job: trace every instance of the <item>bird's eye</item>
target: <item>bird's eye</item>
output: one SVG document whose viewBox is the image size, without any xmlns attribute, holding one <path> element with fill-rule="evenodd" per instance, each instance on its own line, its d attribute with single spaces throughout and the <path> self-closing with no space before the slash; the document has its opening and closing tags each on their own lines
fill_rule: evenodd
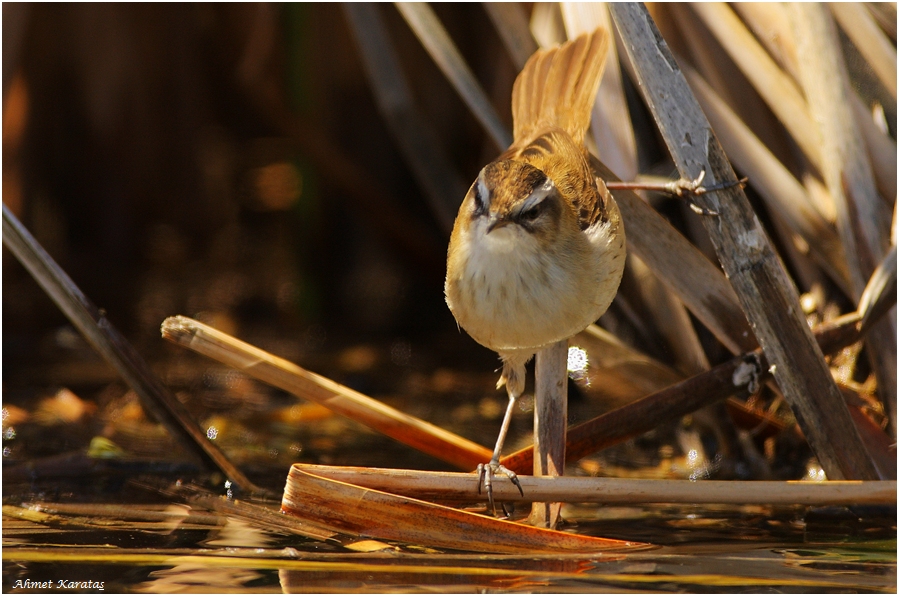
<svg viewBox="0 0 899 596">
<path fill-rule="evenodd" d="M 543 203 L 541 202 L 526 210 L 522 212 L 520 216 L 521 220 L 526 221 L 532 222 L 538 218 L 542 210 Z"/>
</svg>

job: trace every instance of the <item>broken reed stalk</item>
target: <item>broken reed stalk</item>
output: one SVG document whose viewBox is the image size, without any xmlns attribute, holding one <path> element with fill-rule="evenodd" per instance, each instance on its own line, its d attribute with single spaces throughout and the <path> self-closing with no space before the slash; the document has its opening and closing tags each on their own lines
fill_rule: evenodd
<svg viewBox="0 0 899 596">
<path fill-rule="evenodd" d="M 891 505 L 896 503 L 897 481 L 742 481 L 629 479 L 567 476 L 554 478 L 519 476 L 524 492 L 523 498 L 510 482 L 498 482 L 494 488 L 497 500 L 523 502 L 536 500 L 575 503 L 631 504 L 640 503 L 803 505 L 821 506 L 830 505 Z M 302 464 L 294 464 L 293 468 L 310 474 L 380 491 L 426 500 L 480 501 L 476 486 L 470 474 L 358 467 L 344 467 Z"/>
<path fill-rule="evenodd" d="M 535 366 L 534 449 L 533 475 L 537 477 L 557 477 L 563 475 L 565 469 L 568 401 L 567 388 L 567 370 L 568 340 L 562 340 L 537 352 Z M 533 503 L 529 522 L 538 527 L 556 528 L 560 519 L 561 502 L 538 502 L 532 499 Z"/>
<path fill-rule="evenodd" d="M 490 460 L 492 452 L 486 448 L 415 417 L 401 412 L 378 401 L 246 343 L 188 317 L 176 316 L 167 318 L 161 328 L 163 338 L 189 348 L 299 397 L 322 405 L 336 413 L 356 421 L 423 452 L 465 470 L 473 470 L 479 464 Z"/>
<path fill-rule="evenodd" d="M 111 365 L 138 396 L 142 406 L 150 416 L 165 426 L 170 433 L 210 468 L 218 470 L 241 489 L 258 494 L 269 494 L 266 490 L 257 487 L 211 442 L 184 406 L 153 372 L 136 350 L 88 298 L 40 245 L 4 204 L 2 208 L 2 242 L 8 248 L 94 349 Z"/>
<path fill-rule="evenodd" d="M 698 206 L 722 215 L 704 217 L 703 222 L 720 260 L 760 343 L 775 372 L 774 377 L 791 406 L 814 452 L 830 479 L 876 479 L 877 472 L 861 440 L 822 354 L 801 314 L 797 292 L 740 187 L 736 185 L 727 189 L 694 197 Z M 692 179 L 705 170 L 707 185 L 738 181 L 665 41 L 661 37 L 644 6 L 633 4 L 612 4 L 611 10 L 638 78 L 643 93 L 682 177 Z"/>
</svg>

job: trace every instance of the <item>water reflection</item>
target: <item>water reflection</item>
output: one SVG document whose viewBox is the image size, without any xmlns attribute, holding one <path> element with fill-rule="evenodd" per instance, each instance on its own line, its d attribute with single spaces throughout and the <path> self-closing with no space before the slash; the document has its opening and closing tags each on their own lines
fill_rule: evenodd
<svg viewBox="0 0 899 596">
<path fill-rule="evenodd" d="M 151 579 L 142 583 L 135 587 L 135 591 L 147 593 L 223 592 L 244 591 L 250 583 L 261 579 L 264 575 L 258 570 L 249 568 L 209 565 L 194 554 L 183 557 L 173 557 L 171 568 L 153 571 L 149 575 Z M 273 540 L 268 533 L 242 520 L 227 517 L 223 527 L 207 539 L 200 541 L 199 546 L 225 553 L 259 555 L 264 553 Z"/>
<path fill-rule="evenodd" d="M 659 546 L 652 550 L 595 556 L 571 554 L 526 556 L 444 552 L 401 544 L 371 553 L 353 548 L 358 542 L 321 541 L 289 534 L 278 524 L 264 526 L 238 514 L 208 510 L 198 504 L 187 506 L 44 505 L 36 512 L 51 514 L 61 529 L 13 517 L 15 508 L 5 508 L 3 590 L 11 591 L 15 579 L 43 580 L 78 570 L 80 576 L 108 581 L 108 591 L 137 591 L 146 593 L 263 591 L 306 592 L 472 592 L 481 591 L 526 592 L 669 591 L 673 592 L 786 591 L 793 592 L 894 591 L 896 583 L 895 508 L 864 509 L 751 506 L 694 506 L 676 505 L 628 506 L 566 505 L 562 511 L 571 531 L 590 535 L 650 541 Z M 88 518 L 86 507 L 97 512 Z"/>
</svg>

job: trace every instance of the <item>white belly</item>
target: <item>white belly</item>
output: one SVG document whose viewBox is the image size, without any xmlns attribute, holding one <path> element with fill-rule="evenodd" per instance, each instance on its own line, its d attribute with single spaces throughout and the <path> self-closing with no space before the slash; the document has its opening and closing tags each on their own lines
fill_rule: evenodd
<svg viewBox="0 0 899 596">
<path fill-rule="evenodd" d="M 514 225 L 480 237 L 480 242 L 462 242 L 470 248 L 463 258 L 462 273 L 446 281 L 447 302 L 461 327 L 481 344 L 498 352 L 523 349 L 535 350 L 578 333 L 605 312 L 615 295 L 624 265 L 623 234 L 610 237 L 608 226 L 583 234 L 576 243 L 552 257 L 534 245 L 532 237 Z"/>
</svg>

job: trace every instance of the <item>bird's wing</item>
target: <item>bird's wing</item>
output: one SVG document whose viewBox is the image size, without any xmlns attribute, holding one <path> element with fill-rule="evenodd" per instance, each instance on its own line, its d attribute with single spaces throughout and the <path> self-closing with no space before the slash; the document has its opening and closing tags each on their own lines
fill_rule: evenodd
<svg viewBox="0 0 899 596">
<path fill-rule="evenodd" d="M 554 48 L 537 51 L 528 61 L 514 83 L 512 101 L 514 144 L 527 143 L 534 135 L 547 128 L 559 128 L 567 132 L 578 145 L 582 145 L 590 122 L 591 112 L 604 67 L 609 43 L 609 34 L 601 28 Z"/>
</svg>

